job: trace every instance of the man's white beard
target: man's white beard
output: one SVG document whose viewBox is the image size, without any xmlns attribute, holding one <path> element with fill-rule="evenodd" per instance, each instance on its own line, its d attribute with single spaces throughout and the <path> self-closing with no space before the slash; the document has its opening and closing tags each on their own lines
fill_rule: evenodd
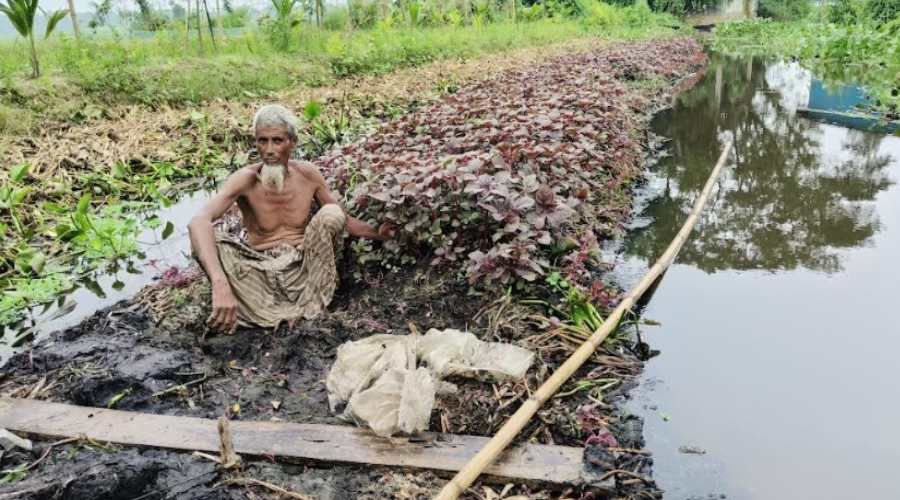
<svg viewBox="0 0 900 500">
<path fill-rule="evenodd" d="M 279 192 L 283 190 L 284 185 L 285 171 L 284 165 L 278 164 L 271 164 L 263 163 L 258 178 L 263 187 L 267 189 L 274 189 Z"/>
</svg>

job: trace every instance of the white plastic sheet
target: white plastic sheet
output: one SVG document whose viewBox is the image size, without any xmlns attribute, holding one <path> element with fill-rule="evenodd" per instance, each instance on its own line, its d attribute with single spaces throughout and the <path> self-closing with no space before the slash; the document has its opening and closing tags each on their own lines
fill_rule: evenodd
<svg viewBox="0 0 900 500">
<path fill-rule="evenodd" d="M 329 372 L 326 382 L 331 409 L 373 429 L 376 434 L 387 437 L 399 433 L 411 434 L 427 430 L 437 387 L 447 387 L 439 378 L 452 375 L 475 377 L 487 377 L 497 380 L 519 379 L 524 377 L 533 360 L 532 351 L 508 344 L 483 342 L 472 334 L 452 329 L 444 330 L 430 329 L 423 337 L 413 336 L 376 335 L 357 341 L 348 342 L 339 347 L 336 361 Z"/>
</svg>

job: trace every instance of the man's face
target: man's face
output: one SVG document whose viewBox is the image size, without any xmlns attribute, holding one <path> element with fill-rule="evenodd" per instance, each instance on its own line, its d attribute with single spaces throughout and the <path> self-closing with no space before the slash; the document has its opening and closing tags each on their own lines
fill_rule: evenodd
<svg viewBox="0 0 900 500">
<path fill-rule="evenodd" d="M 257 128 L 256 135 L 256 147 L 264 163 L 271 164 L 287 165 L 296 143 L 288 135 L 286 127 L 280 126 L 263 126 Z"/>
</svg>

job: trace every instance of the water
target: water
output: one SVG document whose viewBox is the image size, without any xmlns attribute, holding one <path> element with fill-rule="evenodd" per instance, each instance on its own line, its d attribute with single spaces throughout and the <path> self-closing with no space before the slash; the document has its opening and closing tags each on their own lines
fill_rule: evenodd
<svg viewBox="0 0 900 500">
<path fill-rule="evenodd" d="M 126 263 L 119 263 L 113 271 L 95 273 L 92 279 L 80 281 L 73 291 L 59 298 L 57 302 L 49 307 L 38 307 L 31 311 L 30 318 L 13 328 L 17 335 L 30 329 L 37 340 L 54 331 L 74 325 L 101 309 L 133 296 L 163 271 L 172 266 L 182 266 L 189 261 L 190 244 L 187 233 L 187 225 L 190 219 L 212 194 L 206 191 L 199 191 L 183 197 L 176 204 L 155 212 L 163 222 L 172 222 L 176 230 L 169 238 L 161 239 L 161 228 L 144 230 L 137 238 L 143 258 Z M 0 343 L 0 366 L 15 352 L 6 344 Z M 0 331 L 0 336 L 6 332 Z"/>
<path fill-rule="evenodd" d="M 796 108 L 807 105 L 814 77 L 795 64 L 731 59 L 713 54 L 708 73 L 697 87 L 681 96 L 673 110 L 656 117 L 655 132 L 669 138 L 671 155 L 655 168 L 650 190 L 658 196 L 650 201 L 627 240 L 621 270 L 635 276 L 664 250 L 679 228 L 728 137 L 735 139 L 735 153 L 711 198 L 705 216 L 645 310 L 645 317 L 663 322 L 661 327 L 647 327 L 646 338 L 662 354 L 649 362 L 632 409 L 645 417 L 647 446 L 655 455 L 655 475 L 668 498 L 791 499 L 900 499 L 900 487 L 893 475 L 900 462 L 900 401 L 896 384 L 896 354 L 900 348 L 896 315 L 900 300 L 900 187 L 900 137 L 880 135 L 814 122 L 797 116 Z M 704 455 L 680 453 L 681 446 L 695 446 L 707 451 Z"/>
</svg>

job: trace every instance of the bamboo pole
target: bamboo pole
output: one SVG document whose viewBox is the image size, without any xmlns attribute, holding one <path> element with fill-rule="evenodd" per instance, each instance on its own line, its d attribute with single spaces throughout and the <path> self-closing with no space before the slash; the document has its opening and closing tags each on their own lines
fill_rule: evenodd
<svg viewBox="0 0 900 500">
<path fill-rule="evenodd" d="M 633 287 L 602 325 L 581 345 L 507 421 L 491 439 L 454 477 L 434 499 L 439 500 L 452 500 L 457 498 L 476 480 L 483 470 L 494 462 L 545 402 L 551 398 L 568 379 L 594 352 L 611 332 L 615 330 L 623 316 L 671 263 L 687 239 L 700 216 L 710 193 L 728 156 L 733 143 L 729 141 L 725 146 L 700 195 L 697 199 L 688 218 L 674 239 L 663 254 L 649 270 L 638 284 Z"/>
</svg>

